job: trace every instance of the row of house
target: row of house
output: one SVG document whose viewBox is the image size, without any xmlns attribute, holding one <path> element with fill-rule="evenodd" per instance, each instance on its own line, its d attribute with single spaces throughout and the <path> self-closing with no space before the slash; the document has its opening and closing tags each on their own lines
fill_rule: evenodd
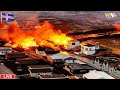
<svg viewBox="0 0 120 90">
<path fill-rule="evenodd" d="M 96 45 L 88 44 L 80 44 L 80 42 L 76 40 L 72 41 L 67 47 L 67 50 L 71 50 L 77 47 L 81 48 L 80 49 L 79 51 L 78 49 L 79 55 L 80 53 L 83 54 L 88 55 L 92 55 L 96 53 L 97 52 L 95 51 L 100 49 L 100 46 Z"/>
<path fill-rule="evenodd" d="M 73 56 L 72 56 L 68 54 L 63 54 L 60 52 L 55 52 L 51 54 L 49 52 L 49 54 L 47 53 L 46 55 L 45 50 L 46 49 L 42 50 L 38 49 L 40 50 L 36 50 L 37 54 L 41 54 L 43 56 L 49 57 L 48 56 L 50 57 L 46 59 L 50 60 L 49 59 L 53 60 L 53 62 L 58 68 L 58 65 L 62 65 L 60 66 L 65 70 L 69 72 L 73 75 L 75 75 L 70 77 L 84 78 L 91 79 L 88 77 L 87 76 L 90 72 L 91 75 L 91 72 L 89 71 L 93 71 L 97 74 L 95 75 L 100 74 L 102 73 L 103 76 L 98 75 L 99 77 L 96 79 L 102 79 L 100 78 L 109 79 L 107 78 L 111 79 L 111 78 L 113 79 L 111 76 L 104 72 L 100 71 L 99 71 L 95 68 L 94 68 L 79 60 Z M 70 50 L 77 47 L 80 47 L 81 50 L 80 51 L 82 54 L 91 55 L 95 54 L 97 49 L 98 51 L 100 48 L 99 46 L 95 45 L 86 44 L 84 45 L 80 45 L 79 41 L 73 41 L 69 46 L 68 50 Z M 106 65 L 103 64 L 102 67 L 104 70 L 106 67 Z M 93 62 L 93 63 L 97 65 L 97 61 Z M 94 71 L 95 69 L 96 71 L 96 72 Z M 86 74 L 87 74 L 87 75 L 83 75 Z M 105 76 L 106 74 L 106 78 Z"/>
<path fill-rule="evenodd" d="M 69 78 L 72 77 L 73 79 L 73 77 L 77 79 L 80 78 L 78 79 L 85 78 L 90 79 L 90 77 L 88 77 L 85 75 L 84 74 L 90 73 L 91 75 L 91 72 L 89 71 L 93 70 L 91 71 L 98 70 L 94 68 L 81 61 L 74 57 L 70 55 L 59 53 L 55 53 L 57 54 L 51 54 L 49 55 L 51 59 L 52 59 L 54 63 L 57 63 L 57 68 L 59 63 L 60 64 L 61 64 L 64 70 L 65 70 L 71 73 L 73 76 L 68 76 Z M 102 79 L 100 78 L 108 79 L 108 78 L 111 79 L 112 77 L 106 73 L 101 71 L 96 71 L 97 74 L 96 75 L 102 73 L 104 76 L 102 76 L 100 77 L 100 75 L 98 75 L 99 77 L 97 79 Z M 97 60 L 96 63 L 94 62 L 97 66 Z M 106 68 L 105 66 L 104 68 Z M 105 76 L 105 74 L 106 76 L 105 78 Z"/>
<path fill-rule="evenodd" d="M 100 46 L 97 45 L 85 44 L 84 45 L 80 44 L 80 42 L 76 40 L 75 40 L 70 43 L 69 44 L 67 47 L 67 50 L 72 50 L 76 51 L 77 54 L 77 51 L 79 55 L 80 53 L 83 54 L 88 55 L 92 55 L 96 53 L 97 52 L 95 51 L 100 49 Z M 44 49 L 41 49 L 40 46 L 37 50 L 38 53 L 38 50 L 40 54 L 45 55 L 45 51 L 46 52 L 49 52 Z M 59 51 L 55 51 L 53 52 L 52 50 L 53 54 L 60 52 Z M 78 48 L 75 50 L 73 49 Z M 50 53 L 48 53 L 48 54 L 49 54 Z"/>
<path fill-rule="evenodd" d="M 68 77 L 63 74 L 57 74 L 53 73 L 54 69 L 55 68 L 49 65 L 31 65 L 27 67 L 29 68 L 28 69 L 30 73 L 30 76 L 33 77 L 41 79 L 68 79 Z"/>
<path fill-rule="evenodd" d="M 107 71 L 107 72 L 116 76 L 120 78 L 120 58 L 114 57 L 109 57 L 105 56 L 107 57 L 97 57 L 94 62 L 93 64 L 97 67 L 101 68 L 103 71 Z"/>
</svg>

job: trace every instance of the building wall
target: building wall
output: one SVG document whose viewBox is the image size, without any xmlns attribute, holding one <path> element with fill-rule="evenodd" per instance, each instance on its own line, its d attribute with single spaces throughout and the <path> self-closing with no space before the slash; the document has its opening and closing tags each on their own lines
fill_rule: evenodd
<svg viewBox="0 0 120 90">
<path fill-rule="evenodd" d="M 65 60 L 65 63 L 74 63 L 74 60 Z"/>
<path fill-rule="evenodd" d="M 91 55 L 95 54 L 95 46 L 89 47 L 85 46 L 81 46 L 81 51 L 82 53 L 87 55 Z"/>
<path fill-rule="evenodd" d="M 30 76 L 33 77 L 38 77 L 38 73 L 30 73 Z"/>
<path fill-rule="evenodd" d="M 67 48 L 69 50 L 74 48 L 80 46 L 80 42 L 78 41 L 74 41 L 70 43 Z"/>
<path fill-rule="evenodd" d="M 10 48 L 11 49 L 5 48 L 0 48 L 0 55 L 5 55 L 7 53 L 12 53 L 12 49 Z M 6 51 L 6 49 L 7 49 L 7 50 Z"/>
<path fill-rule="evenodd" d="M 5 55 L 7 53 L 11 53 L 13 51 L 0 51 L 0 55 Z"/>
<path fill-rule="evenodd" d="M 97 45 L 98 46 L 95 46 L 96 51 L 97 50 L 101 48 Z"/>
</svg>

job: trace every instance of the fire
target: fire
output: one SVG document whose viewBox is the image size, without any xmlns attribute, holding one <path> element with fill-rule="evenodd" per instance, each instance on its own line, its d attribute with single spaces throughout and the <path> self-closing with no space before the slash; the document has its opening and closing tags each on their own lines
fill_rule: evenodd
<svg viewBox="0 0 120 90">
<path fill-rule="evenodd" d="M 28 49 L 30 47 L 34 46 L 38 46 L 36 42 L 34 41 L 34 37 L 29 37 L 25 38 L 22 42 L 18 42 L 17 45 L 21 46 L 23 48 Z"/>
<path fill-rule="evenodd" d="M 120 31 L 120 25 L 114 25 L 115 28 L 119 31 Z"/>
<path fill-rule="evenodd" d="M 54 49 L 59 49 L 60 47 L 58 46 L 63 46 L 64 48 L 68 45 L 71 40 L 74 40 L 70 37 L 66 36 L 66 34 L 64 34 L 60 31 L 62 30 L 55 30 L 53 26 L 54 25 L 52 25 L 47 21 L 46 21 L 41 25 L 35 26 L 35 29 L 28 32 L 26 32 L 20 29 L 17 24 L 16 21 L 11 23 L 10 23 L 8 28 L 4 34 L 4 36 L 2 31 L 0 31 L 0 32 L 2 35 L 0 37 L 1 38 L 7 41 L 8 43 L 7 42 L 6 46 L 10 46 L 14 48 L 19 47 L 23 47 L 21 48 L 28 49 L 30 47 L 34 46 L 38 47 L 36 46 L 45 46 L 50 47 Z"/>
</svg>

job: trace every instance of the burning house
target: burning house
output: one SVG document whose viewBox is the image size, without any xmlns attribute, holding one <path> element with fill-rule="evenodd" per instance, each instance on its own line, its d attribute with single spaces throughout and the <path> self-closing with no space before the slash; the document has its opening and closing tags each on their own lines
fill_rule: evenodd
<svg viewBox="0 0 120 90">
<path fill-rule="evenodd" d="M 51 48 L 46 48 L 45 51 L 46 54 L 54 54 L 59 53 L 59 50 L 55 50 Z"/>
<path fill-rule="evenodd" d="M 11 46 L 9 47 L 15 48 L 19 47 L 25 49 L 29 49 L 31 47 L 36 47 L 40 46 L 49 47 L 55 50 L 59 50 L 61 45 L 64 49 L 66 47 L 71 40 L 74 40 L 70 37 L 66 36 L 66 34 L 62 33 L 61 30 L 55 30 L 53 25 L 51 24 L 47 21 L 46 21 L 41 25 L 36 26 L 34 27 L 38 27 L 40 28 L 36 28 L 33 30 L 25 31 L 20 29 L 16 23 L 15 20 L 13 23 L 12 21 L 9 25 L 7 31 L 6 29 L 6 33 L 4 33 L 4 37 L 2 34 L 0 38 L 6 41 L 7 42 L 6 46 Z M 46 51 L 47 53 L 47 50 Z"/>
</svg>

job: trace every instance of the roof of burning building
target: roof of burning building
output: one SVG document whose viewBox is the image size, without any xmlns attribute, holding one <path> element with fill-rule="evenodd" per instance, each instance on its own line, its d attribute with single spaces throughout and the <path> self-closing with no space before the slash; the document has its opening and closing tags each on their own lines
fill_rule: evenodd
<svg viewBox="0 0 120 90">
<path fill-rule="evenodd" d="M 55 50 L 49 47 L 44 47 L 40 46 L 36 49 L 39 51 L 45 51 L 46 54 L 52 54 L 59 53 L 59 51 L 57 50 Z"/>
</svg>

